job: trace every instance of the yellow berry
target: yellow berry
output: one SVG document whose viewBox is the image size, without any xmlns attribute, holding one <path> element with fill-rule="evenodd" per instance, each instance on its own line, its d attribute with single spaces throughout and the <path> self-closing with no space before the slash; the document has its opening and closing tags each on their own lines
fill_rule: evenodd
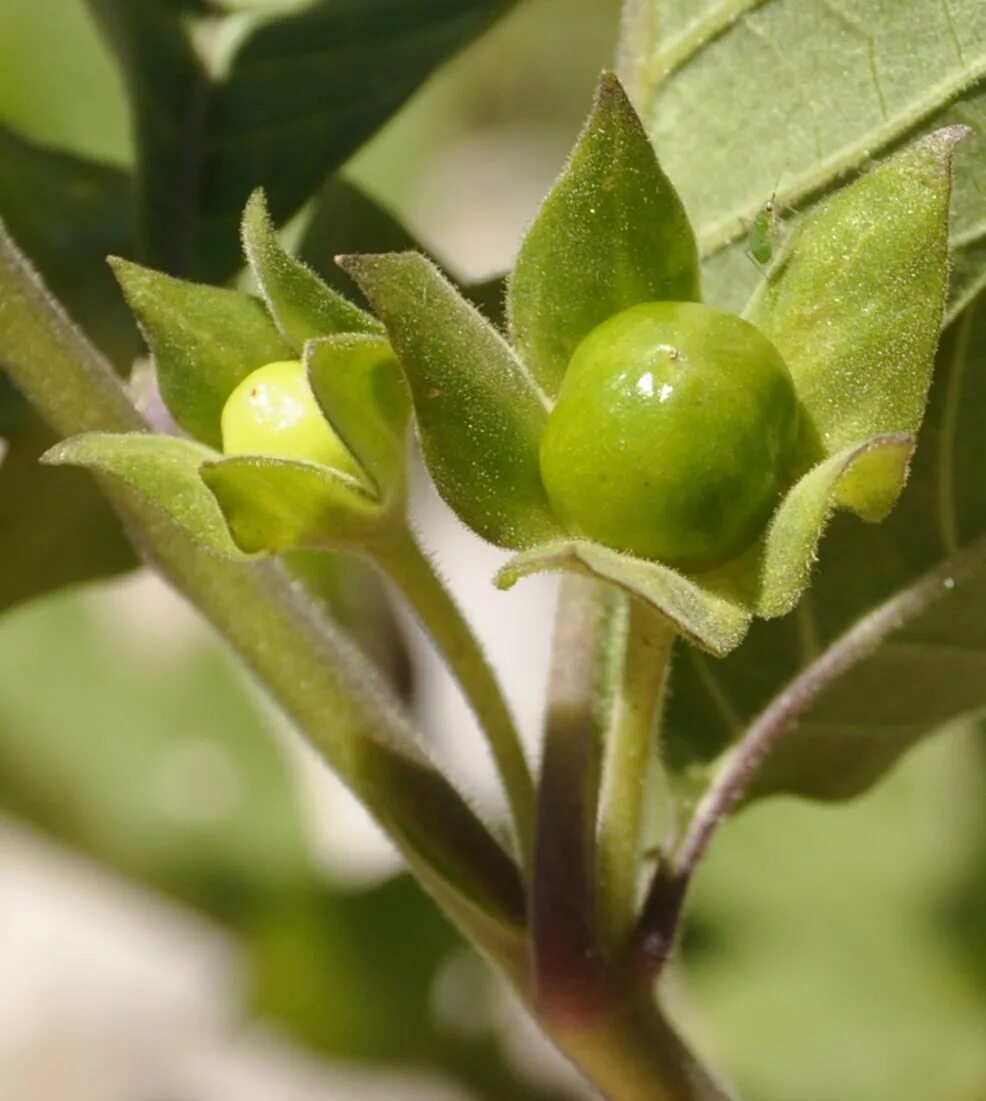
<svg viewBox="0 0 986 1101">
<path fill-rule="evenodd" d="M 224 452 L 228 455 L 249 454 L 310 461 L 329 466 L 356 477 L 362 477 L 358 464 L 325 418 L 310 388 L 304 366 L 300 361 L 281 361 L 268 364 L 252 372 L 232 391 L 223 409 L 221 424 Z"/>
</svg>

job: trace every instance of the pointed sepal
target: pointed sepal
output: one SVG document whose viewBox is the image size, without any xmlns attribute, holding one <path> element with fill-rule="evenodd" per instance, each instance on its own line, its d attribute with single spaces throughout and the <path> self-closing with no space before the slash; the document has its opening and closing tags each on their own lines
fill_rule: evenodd
<svg viewBox="0 0 986 1101">
<path fill-rule="evenodd" d="M 593 110 L 566 166 L 525 237 L 509 287 L 508 309 L 513 343 L 545 393 L 554 396 L 577 344 L 596 326 L 618 312 L 643 302 L 698 300 L 699 270 L 695 237 L 680 199 L 662 170 L 642 124 L 616 75 L 603 73 Z"/>
<path fill-rule="evenodd" d="M 354 277 L 384 323 L 408 380 L 426 461 L 441 495 L 465 524 L 492 543 L 514 549 L 529 547 L 561 535 L 540 480 L 538 449 L 547 416 L 547 404 L 539 388 L 501 336 L 428 260 L 416 252 L 340 258 L 343 268 Z"/>
<path fill-rule="evenodd" d="M 287 252 L 279 242 L 270 217 L 263 191 L 259 189 L 252 194 L 245 209 L 242 226 L 242 235 L 244 250 L 271 316 L 285 339 L 299 357 L 307 340 L 339 333 L 382 333 L 383 328 L 376 320 L 331 288 L 307 265 Z"/>
<path fill-rule="evenodd" d="M 176 422 L 193 437 L 214 448 L 222 447 L 220 421 L 225 401 L 240 382 L 254 370 L 270 362 L 290 359 L 295 355 L 257 298 L 231 290 L 182 281 L 127 261 L 115 259 L 110 263 L 152 352 L 161 394 Z"/>
</svg>

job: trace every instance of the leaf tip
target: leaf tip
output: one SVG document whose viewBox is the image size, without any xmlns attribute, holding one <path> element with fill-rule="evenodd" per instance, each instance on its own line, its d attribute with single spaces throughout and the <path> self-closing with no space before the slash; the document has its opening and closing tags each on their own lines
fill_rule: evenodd
<svg viewBox="0 0 986 1101">
<path fill-rule="evenodd" d="M 930 139 L 949 152 L 958 144 L 973 134 L 973 128 L 965 123 L 960 123 L 941 128 L 935 131 L 930 135 Z"/>
<path fill-rule="evenodd" d="M 38 460 L 40 464 L 49 466 L 72 465 L 72 438 L 58 442 L 39 456 Z"/>
</svg>

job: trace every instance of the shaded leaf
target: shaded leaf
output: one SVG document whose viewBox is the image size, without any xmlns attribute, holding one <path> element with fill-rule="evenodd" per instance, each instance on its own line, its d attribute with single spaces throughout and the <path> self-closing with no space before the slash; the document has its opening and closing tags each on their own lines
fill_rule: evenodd
<svg viewBox="0 0 986 1101">
<path fill-rule="evenodd" d="M 403 481 L 407 428 L 411 407 L 407 385 L 389 344 L 384 337 L 355 334 L 311 342 L 306 353 L 309 381 L 316 399 L 335 430 L 384 495 L 401 485 Z"/>
<path fill-rule="evenodd" d="M 670 620 L 685 637 L 716 655 L 726 654 L 741 642 L 750 624 L 751 614 L 735 601 L 707 590 L 684 576 L 660 564 L 624 555 L 597 544 L 584 541 L 570 540 L 538 546 L 514 558 L 497 574 L 496 583 L 501 588 L 510 588 L 523 577 L 544 571 L 575 571 L 613 583 L 652 605 Z"/>
<path fill-rule="evenodd" d="M 5 441 L 0 469 L 0 611 L 63 586 L 110 577 L 135 567 L 136 557 L 123 532 L 121 522 L 90 477 L 78 471 L 55 471 L 39 466 L 38 458 L 56 441 L 54 436 L 18 399 L 16 423 L 0 429 Z"/>
<path fill-rule="evenodd" d="M 114 260 L 113 269 L 153 353 L 161 394 L 177 423 L 192 436 L 215 448 L 222 447 L 220 420 L 223 407 L 232 390 L 254 370 L 270 362 L 291 359 L 293 354 L 259 300 L 235 291 L 182 281 L 126 261 Z"/>
<path fill-rule="evenodd" d="M 270 313 L 285 339 L 299 357 L 307 340 L 339 333 L 361 332 L 380 333 L 383 326 L 323 283 L 321 279 L 302 262 L 290 256 L 279 243 L 269 216 L 263 192 L 258 189 L 251 197 L 244 212 L 242 229 L 244 250 L 253 270 Z"/>
<path fill-rule="evenodd" d="M 986 11 L 977 0 L 909 0 L 888 5 L 879 0 L 789 3 L 784 0 L 742 0 L 695 5 L 691 0 L 671 0 L 658 6 L 655 0 L 635 0 L 625 28 L 624 77 L 671 179 L 680 190 L 694 222 L 704 260 L 703 281 L 710 303 L 739 311 L 760 277 L 745 255 L 747 233 L 757 211 L 776 189 L 779 210 L 790 220 L 807 211 L 846 176 L 920 134 L 957 122 L 969 122 L 981 135 L 986 97 Z M 979 137 L 958 151 L 959 196 L 952 222 L 952 240 L 982 242 L 982 192 L 986 179 L 986 139 Z M 955 293 L 967 302 L 986 276 L 981 249 L 959 246 L 964 256 Z"/>
<path fill-rule="evenodd" d="M 203 463 L 215 456 L 214 452 L 190 440 L 147 433 L 121 434 L 90 433 L 65 440 L 49 450 L 43 458 L 47 464 L 78 466 L 112 475 L 166 512 L 168 516 L 209 549 L 224 556 L 240 557 L 240 551 L 231 538 L 218 506 L 200 478 L 199 471 Z"/>
<path fill-rule="evenodd" d="M 559 533 L 540 480 L 538 447 L 548 412 L 543 396 L 504 340 L 424 257 L 413 253 L 345 257 L 344 268 L 357 279 L 383 321 L 409 381 L 425 458 L 440 493 L 466 525 L 491 542 L 514 549 L 535 545 Z"/>
<path fill-rule="evenodd" d="M 798 392 L 815 460 L 872 437 L 894 432 L 915 433 L 922 420 L 947 289 L 947 233 L 952 148 L 967 132 L 956 127 L 930 135 L 825 202 L 802 222 L 787 244 L 776 271 L 762 285 L 747 314 L 784 355 Z M 888 502 L 897 497 L 900 481 L 886 486 Z"/>
<path fill-rule="evenodd" d="M 913 744 L 957 716 L 979 712 L 986 704 L 982 675 L 986 654 L 986 499 L 981 490 L 986 471 L 986 448 L 981 428 L 986 402 L 986 303 L 977 302 L 946 334 L 939 350 L 927 417 L 920 435 L 909 481 L 894 512 L 882 524 L 861 527 L 846 516 L 836 516 L 827 534 L 812 587 L 795 612 L 781 620 L 755 623 L 744 646 L 718 664 L 695 652 L 678 662 L 667 727 L 671 753 L 679 771 L 712 758 L 742 732 L 743 726 L 804 669 L 825 656 L 840 635 L 884 603 L 907 593 L 932 571 L 938 571 L 937 600 L 829 685 L 768 759 L 753 794 L 785 792 L 830 799 L 856 795 L 878 779 Z"/>
<path fill-rule="evenodd" d="M 230 17 L 215 16 L 197 28 L 204 61 L 195 54 L 181 20 L 159 0 L 88 0 L 118 57 L 131 93 L 139 154 L 143 261 L 178 274 L 221 283 L 240 265 L 237 232 L 242 210 L 253 188 L 263 186 L 276 224 L 296 213 L 326 178 L 390 117 L 440 62 L 489 26 L 510 5 L 509 0 L 387 0 L 368 5 L 361 0 L 315 0 L 299 10 L 254 19 L 229 50 Z"/>
<path fill-rule="evenodd" d="M 38 146 L 0 126 L 0 214 L 50 286 L 62 296 L 70 313 L 120 367 L 129 364 L 140 346 L 136 328 L 105 265 L 105 253 L 127 249 L 129 181 L 119 170 Z M 7 461 L 0 467 L 0 610 L 64 585 L 115 575 L 136 564 L 118 518 L 88 476 L 77 472 L 44 470 L 36 460 L 57 439 L 7 381 L 0 376 L 0 437 L 6 440 Z M 46 356 L 48 350 L 31 340 L 18 349 L 14 317 L 8 313 L 3 320 L 7 330 L 0 339 L 0 368 L 6 356 Z M 5 280 L 0 294 L 13 309 L 17 295 Z"/>
<path fill-rule="evenodd" d="M 305 462 L 256 456 L 245 456 L 204 463 L 201 472 L 202 480 L 215 497 L 237 546 L 246 554 L 265 553 L 275 554 L 292 549 L 330 548 L 361 543 L 379 526 L 379 506 L 356 481 L 327 467 Z"/>
<path fill-rule="evenodd" d="M 178 275 L 193 272 L 193 243 L 202 167 L 201 144 L 209 91 L 209 78 L 177 13 L 159 0 L 85 0 L 119 63 L 129 97 L 137 159 L 135 174 L 135 248 L 138 259 Z M 227 275 L 236 267 L 229 255 L 221 262 L 232 265 Z"/>
<path fill-rule="evenodd" d="M 140 350 L 139 336 L 104 260 L 108 254 L 125 255 L 130 251 L 130 217 L 131 181 L 120 169 L 40 146 L 0 125 L 0 216 L 52 291 L 100 349 L 119 367 L 128 367 Z"/>
<path fill-rule="evenodd" d="M 403 252 L 418 249 L 418 243 L 392 213 L 343 177 L 336 175 L 324 184 L 315 198 L 312 216 L 298 247 L 298 258 L 312 268 L 331 288 L 369 308 L 369 303 L 357 284 L 345 274 L 336 262 L 337 256 L 360 252 L 369 253 Z"/>
<path fill-rule="evenodd" d="M 626 308 L 648 301 L 691 300 L 698 298 L 698 264 L 694 236 L 679 198 L 662 171 L 640 121 L 615 75 L 603 74 L 592 113 L 566 167 L 524 239 L 509 286 L 508 314 L 514 342 L 544 392 L 554 397 L 576 346 L 598 324 Z"/>
</svg>

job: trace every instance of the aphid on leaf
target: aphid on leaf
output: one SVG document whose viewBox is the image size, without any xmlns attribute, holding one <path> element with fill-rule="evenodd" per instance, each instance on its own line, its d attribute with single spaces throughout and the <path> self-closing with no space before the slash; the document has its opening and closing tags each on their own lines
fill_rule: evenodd
<svg viewBox="0 0 986 1101">
<path fill-rule="evenodd" d="M 747 254 L 758 266 L 763 267 L 770 263 L 774 256 L 779 218 L 777 211 L 776 190 L 756 214 L 748 234 Z"/>
</svg>

